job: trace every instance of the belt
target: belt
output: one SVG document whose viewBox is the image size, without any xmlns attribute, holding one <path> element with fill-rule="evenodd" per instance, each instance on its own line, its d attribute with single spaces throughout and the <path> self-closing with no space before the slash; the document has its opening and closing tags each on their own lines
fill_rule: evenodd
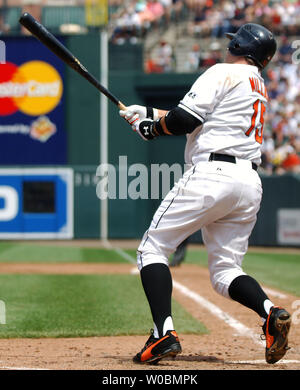
<svg viewBox="0 0 300 390">
<path fill-rule="evenodd" d="M 209 161 L 223 161 L 232 163 L 236 164 L 236 157 L 228 155 L 216 153 L 211 153 L 209 159 Z M 251 162 L 252 168 L 253 169 L 256 171 L 257 171 L 258 167 L 256 163 Z"/>
</svg>

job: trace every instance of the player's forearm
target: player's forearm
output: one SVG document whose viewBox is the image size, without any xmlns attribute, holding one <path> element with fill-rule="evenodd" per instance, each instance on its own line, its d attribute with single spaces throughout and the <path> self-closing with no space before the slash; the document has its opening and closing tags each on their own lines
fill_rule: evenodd
<svg viewBox="0 0 300 390">
<path fill-rule="evenodd" d="M 173 135 L 182 135 L 190 133 L 203 122 L 185 110 L 178 106 L 169 111 L 155 108 L 136 105 L 128 106 L 126 111 L 120 111 L 120 115 L 125 118 L 135 131 L 145 140 L 149 140 L 158 137 L 156 136 Z"/>
<path fill-rule="evenodd" d="M 162 118 L 161 117 L 166 115 L 168 111 L 160 109 L 156 109 L 157 111 L 158 118 Z"/>
</svg>

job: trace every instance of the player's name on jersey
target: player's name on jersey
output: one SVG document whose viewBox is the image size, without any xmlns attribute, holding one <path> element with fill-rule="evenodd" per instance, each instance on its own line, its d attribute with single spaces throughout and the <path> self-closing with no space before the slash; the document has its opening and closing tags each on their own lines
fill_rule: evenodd
<svg viewBox="0 0 300 390">
<path fill-rule="evenodd" d="M 268 96 L 266 88 L 263 82 L 258 79 L 259 78 L 253 77 L 249 77 L 250 84 L 252 89 L 252 92 L 256 92 L 260 94 L 266 98 L 267 100 L 268 98 Z"/>
</svg>

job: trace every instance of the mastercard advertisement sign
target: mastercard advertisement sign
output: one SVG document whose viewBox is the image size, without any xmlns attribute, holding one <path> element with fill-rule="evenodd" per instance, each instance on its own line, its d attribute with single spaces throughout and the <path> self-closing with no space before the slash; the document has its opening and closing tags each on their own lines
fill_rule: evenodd
<svg viewBox="0 0 300 390">
<path fill-rule="evenodd" d="M 7 51 L 6 64 L 0 64 L 0 150 L 0 164 L 66 164 L 66 134 L 64 123 L 64 66 L 52 53 L 33 38 L 25 37 L 7 39 L 6 43 Z"/>
</svg>

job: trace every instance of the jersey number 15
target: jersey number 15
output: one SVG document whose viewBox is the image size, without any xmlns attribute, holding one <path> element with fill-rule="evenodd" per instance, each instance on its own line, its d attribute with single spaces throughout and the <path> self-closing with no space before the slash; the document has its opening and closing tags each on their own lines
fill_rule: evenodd
<svg viewBox="0 0 300 390">
<path fill-rule="evenodd" d="M 250 137 L 250 135 L 255 128 L 255 138 L 258 143 L 262 144 L 263 136 L 264 118 L 264 114 L 266 110 L 265 106 L 261 100 L 257 99 L 253 105 L 254 112 L 251 119 L 251 125 L 250 127 L 245 134 Z M 258 125 L 256 125 L 256 121 L 259 110 L 260 107 L 260 119 Z"/>
</svg>

